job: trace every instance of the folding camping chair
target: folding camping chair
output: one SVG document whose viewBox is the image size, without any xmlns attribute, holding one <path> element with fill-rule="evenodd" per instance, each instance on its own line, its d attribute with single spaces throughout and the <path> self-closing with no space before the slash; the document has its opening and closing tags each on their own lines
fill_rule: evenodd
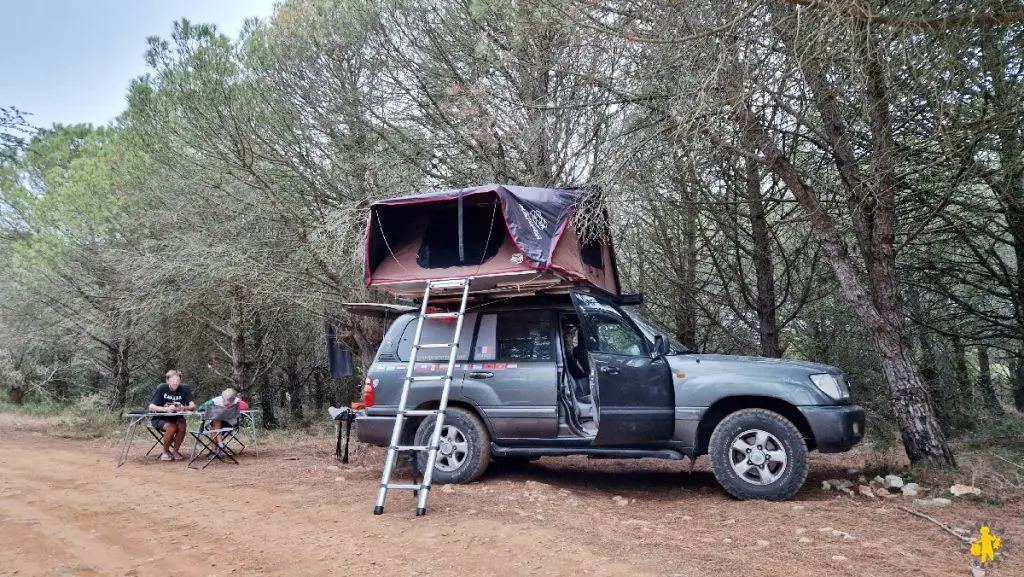
<svg viewBox="0 0 1024 577">
<path fill-rule="evenodd" d="M 163 439 L 163 431 L 156 429 L 153 425 L 151 419 L 147 419 L 145 426 L 146 430 L 153 438 L 155 442 L 153 444 L 146 453 L 144 457 L 149 457 L 152 452 L 158 447 L 162 445 Z"/>
<path fill-rule="evenodd" d="M 189 431 L 195 441 L 193 447 L 192 455 L 187 467 L 192 469 L 192 464 L 199 458 L 209 455 L 208 461 L 202 466 L 202 470 L 215 460 L 226 463 L 228 459 L 235 464 L 239 464 L 235 457 L 236 453 L 230 446 L 231 440 L 237 433 L 241 415 L 240 407 L 236 404 L 227 407 L 214 405 L 208 408 L 202 416 L 196 431 Z M 221 428 L 212 428 L 212 421 L 221 421 Z M 220 442 L 215 438 L 219 436 Z M 236 439 L 240 445 L 242 442 Z"/>
</svg>

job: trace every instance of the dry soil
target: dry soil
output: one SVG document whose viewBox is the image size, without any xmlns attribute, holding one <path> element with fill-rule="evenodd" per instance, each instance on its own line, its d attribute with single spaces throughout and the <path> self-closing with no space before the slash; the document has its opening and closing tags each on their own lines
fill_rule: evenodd
<svg viewBox="0 0 1024 577">
<path fill-rule="evenodd" d="M 434 488 L 426 517 L 415 518 L 412 494 L 398 491 L 390 495 L 384 516 L 371 515 L 382 458 L 380 451 L 361 447 L 347 466 L 333 460 L 333 439 L 317 438 L 299 444 L 279 442 L 264 446 L 258 459 L 247 450 L 238 466 L 215 463 L 202 472 L 187 470 L 183 462 L 159 462 L 141 457 L 148 445 L 139 439 L 128 462 L 118 469 L 116 440 L 77 441 L 47 436 L 43 425 L 0 419 L 0 576 L 172 576 L 479 575 L 838 576 L 971 575 L 968 546 L 936 526 L 895 508 L 910 501 L 856 498 L 821 490 L 821 481 L 835 476 L 852 477 L 846 470 L 869 462 L 870 454 L 815 455 L 805 487 L 791 502 L 736 502 L 717 485 L 702 458 L 691 475 L 684 464 L 655 461 L 620 461 L 549 457 L 524 467 L 494 466 L 478 483 Z M 997 506 L 984 502 L 957 501 L 952 507 L 925 510 L 944 524 L 973 531 L 985 521 L 1002 533 L 1005 555 L 987 574 L 992 577 L 1024 575 L 1024 503 L 1010 499 Z"/>
</svg>

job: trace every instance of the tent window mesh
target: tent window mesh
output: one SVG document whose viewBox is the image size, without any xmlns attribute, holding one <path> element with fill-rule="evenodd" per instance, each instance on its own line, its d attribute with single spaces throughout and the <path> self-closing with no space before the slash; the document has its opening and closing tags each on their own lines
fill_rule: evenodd
<svg viewBox="0 0 1024 577">
<path fill-rule="evenodd" d="M 584 264 L 599 269 L 604 269 L 603 256 L 603 246 L 598 238 L 590 238 L 581 244 L 581 258 Z"/>
<path fill-rule="evenodd" d="M 495 206 L 496 201 L 484 203 L 475 203 L 465 199 L 463 210 L 462 258 L 460 260 L 459 237 L 459 216 L 457 202 L 444 203 L 432 209 L 429 222 L 417 254 L 417 265 L 429 269 L 446 268 L 456 266 L 477 266 L 494 257 L 498 252 L 506 236 L 503 215 L 500 207 Z"/>
</svg>

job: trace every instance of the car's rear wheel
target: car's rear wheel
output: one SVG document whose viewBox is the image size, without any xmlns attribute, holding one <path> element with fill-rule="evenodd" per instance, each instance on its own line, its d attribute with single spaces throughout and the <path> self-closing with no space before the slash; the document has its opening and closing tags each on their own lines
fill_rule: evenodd
<svg viewBox="0 0 1024 577">
<path fill-rule="evenodd" d="M 709 450 L 713 470 L 717 480 L 732 495 L 741 499 L 785 500 L 793 496 L 803 484 L 807 474 L 807 447 L 800 432 L 789 420 L 774 412 L 762 409 L 744 409 L 726 416 L 713 431 L 709 445 Z"/>
<path fill-rule="evenodd" d="M 482 421 L 472 412 L 459 408 L 448 408 L 441 433 L 440 444 L 431 483 L 444 484 L 452 484 L 467 483 L 479 478 L 485 471 L 490 461 L 490 442 L 488 433 Z M 436 417 L 430 417 L 422 422 L 418 428 L 415 437 L 415 445 L 425 446 L 430 444 L 430 438 L 435 425 Z M 422 451 L 417 454 L 417 468 L 421 474 L 425 472 L 428 455 L 426 451 Z"/>
</svg>

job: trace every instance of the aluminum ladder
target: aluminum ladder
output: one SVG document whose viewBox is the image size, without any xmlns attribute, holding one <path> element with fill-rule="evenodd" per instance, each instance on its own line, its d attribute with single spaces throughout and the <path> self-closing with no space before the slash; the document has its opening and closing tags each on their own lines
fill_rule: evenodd
<svg viewBox="0 0 1024 577">
<path fill-rule="evenodd" d="M 456 280 L 428 281 L 425 289 L 397 413 L 373 513 L 378 516 L 384 512 L 384 504 L 389 490 L 412 490 L 418 493 L 417 517 L 425 514 L 428 496 L 445 420 L 446 411 L 470 289 L 470 278 Z M 404 451 L 428 451 L 426 467 L 421 483 L 392 483 L 392 475 L 398 454 Z M 438 408 L 429 410 L 411 410 L 406 407 L 410 388 L 414 382 L 443 381 L 443 388 Z M 418 352 L 422 349 L 436 349 L 449 348 L 449 357 L 445 375 L 414 376 Z M 437 415 L 428 446 L 400 445 L 404 428 L 409 417 L 428 417 Z M 456 318 L 456 324 L 452 343 L 420 344 L 425 319 Z M 462 292 L 459 312 L 428 312 L 428 304 L 432 291 L 442 291 L 460 288 Z"/>
</svg>

